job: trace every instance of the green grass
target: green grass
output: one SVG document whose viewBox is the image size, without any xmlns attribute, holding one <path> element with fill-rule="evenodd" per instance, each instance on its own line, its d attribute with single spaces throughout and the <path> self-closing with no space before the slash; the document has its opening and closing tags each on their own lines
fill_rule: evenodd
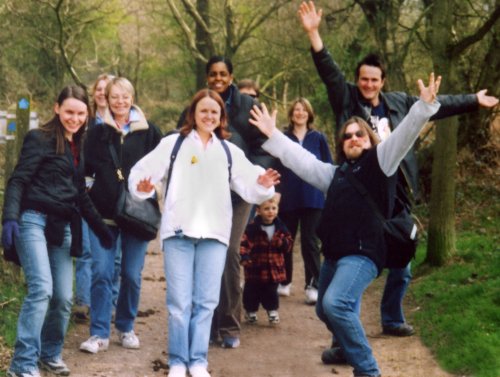
<svg viewBox="0 0 500 377">
<path fill-rule="evenodd" d="M 421 264 L 425 254 L 425 244 L 420 246 L 414 273 L 415 277 L 411 289 L 411 295 L 421 309 L 414 314 L 414 320 L 424 343 L 433 351 L 442 367 L 453 373 L 477 377 L 500 377 L 500 220 L 497 216 L 500 212 L 500 201 L 498 192 L 491 183 L 482 185 L 469 181 L 460 186 L 458 198 L 457 253 L 446 267 L 434 268 Z"/>
</svg>

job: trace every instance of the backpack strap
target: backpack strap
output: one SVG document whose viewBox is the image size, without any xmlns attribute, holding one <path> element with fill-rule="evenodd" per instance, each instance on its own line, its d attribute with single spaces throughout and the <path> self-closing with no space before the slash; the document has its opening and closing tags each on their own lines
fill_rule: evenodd
<svg viewBox="0 0 500 377">
<path fill-rule="evenodd" d="M 222 145 L 227 156 L 228 164 L 229 178 L 229 182 L 231 181 L 232 177 L 232 156 L 228 146 L 224 139 L 220 139 Z"/>
<path fill-rule="evenodd" d="M 185 138 L 185 136 L 181 134 L 179 134 L 177 139 L 172 150 L 170 158 L 170 162 L 167 179 L 166 186 L 164 194 L 164 200 L 166 197 L 167 193 L 170 182 L 172 172 L 175 160 L 176 160 L 177 156 L 179 150 L 181 145 Z"/>
</svg>

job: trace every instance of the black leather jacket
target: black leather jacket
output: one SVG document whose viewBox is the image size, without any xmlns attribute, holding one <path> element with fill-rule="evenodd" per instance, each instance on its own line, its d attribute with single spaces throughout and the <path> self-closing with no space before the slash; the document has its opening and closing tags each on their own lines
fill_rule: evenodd
<svg viewBox="0 0 500 377">
<path fill-rule="evenodd" d="M 313 59 L 318 72 L 327 89 L 329 101 L 336 120 L 336 133 L 342 126 L 351 116 L 358 116 L 370 123 L 371 106 L 363 97 L 355 84 L 347 81 L 343 73 L 335 62 L 327 49 L 323 49 L 317 53 L 311 50 Z M 478 106 L 477 96 L 472 94 L 464 95 L 439 95 L 438 100 L 441 105 L 440 109 L 430 120 L 434 120 L 477 110 Z M 396 128 L 407 114 L 411 106 L 418 100 L 418 96 L 411 96 L 403 92 L 387 92 L 379 94 L 388 111 L 390 125 L 392 129 Z M 401 163 L 401 167 L 409 187 L 412 191 L 414 196 L 418 196 L 418 166 L 414 148 L 412 148 Z"/>
</svg>

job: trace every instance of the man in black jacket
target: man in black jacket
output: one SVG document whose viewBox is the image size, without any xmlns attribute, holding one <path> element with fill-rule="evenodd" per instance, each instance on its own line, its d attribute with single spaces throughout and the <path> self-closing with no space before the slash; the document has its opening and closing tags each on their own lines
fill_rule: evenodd
<svg viewBox="0 0 500 377">
<path fill-rule="evenodd" d="M 379 58 L 375 55 L 368 55 L 358 65 L 356 69 L 356 83 L 347 82 L 344 75 L 323 44 L 319 31 L 319 26 L 321 21 L 322 11 L 315 9 L 314 2 L 310 1 L 300 4 L 299 15 L 303 27 L 311 42 L 313 59 L 319 74 L 327 89 L 329 101 L 335 116 L 337 130 L 346 120 L 355 115 L 361 117 L 369 123 L 383 141 L 395 127 L 397 127 L 418 97 L 409 95 L 403 92 L 382 92 L 385 80 L 385 72 Z M 388 335 L 399 336 L 408 336 L 413 335 L 414 331 L 413 327 L 406 323 L 402 307 L 402 302 L 411 278 L 410 265 L 403 269 L 390 269 L 387 279 L 381 305 L 381 313 L 383 332 Z M 459 95 L 438 95 L 438 100 L 441 104 L 440 110 L 430 119 L 440 119 L 450 116 L 475 111 L 480 106 L 490 108 L 498 104 L 498 98 L 486 95 L 486 90 L 482 90 L 475 94 Z M 418 168 L 414 148 L 412 148 L 402 162 L 400 167 L 407 187 L 416 196 L 418 191 Z"/>
</svg>

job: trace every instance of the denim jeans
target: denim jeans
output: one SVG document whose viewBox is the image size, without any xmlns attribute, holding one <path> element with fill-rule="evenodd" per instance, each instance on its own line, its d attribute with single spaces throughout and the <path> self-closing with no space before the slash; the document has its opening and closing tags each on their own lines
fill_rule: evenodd
<svg viewBox="0 0 500 377">
<path fill-rule="evenodd" d="M 222 273 L 224 268 L 227 250 L 227 246 L 214 239 L 195 239 L 176 235 L 163 241 L 164 259 L 164 266 L 167 283 L 168 337 L 169 366 L 184 365 L 188 367 L 198 365 L 206 367 L 212 317 L 219 300 Z"/>
<path fill-rule="evenodd" d="M 37 363 L 39 359 L 49 361 L 58 359 L 61 355 L 65 336 L 71 312 L 72 296 L 73 262 L 70 253 L 71 235 L 69 225 L 65 228 L 64 240 L 62 246 L 48 245 L 44 233 L 46 221 L 46 215 L 32 210 L 27 210 L 22 213 L 19 224 L 20 233 L 15 242 L 27 285 L 27 294 L 24 299 L 18 319 L 17 332 L 14 354 L 10 366 L 10 370 L 18 373 L 38 370 Z"/>
<path fill-rule="evenodd" d="M 102 247 L 96 235 L 90 230 L 90 240 L 92 255 L 92 269 L 91 302 L 90 312 L 91 316 L 90 329 L 90 336 L 96 335 L 102 338 L 109 338 L 111 325 L 113 290 L 113 281 L 115 274 L 115 255 L 121 248 L 122 256 L 120 275 L 121 279 L 115 318 L 115 327 L 122 332 L 128 332 L 133 330 L 134 322 L 137 315 L 140 293 L 142 273 L 148 241 L 144 241 L 122 231 L 115 227 L 111 227 L 115 240 L 113 247 L 109 250 Z"/>
<path fill-rule="evenodd" d="M 381 303 L 381 314 L 382 326 L 394 327 L 398 327 L 405 323 L 405 319 L 403 311 L 403 300 L 407 289 L 410 283 L 412 277 L 411 272 L 411 262 L 405 268 L 397 269 L 389 269 Z"/>
<path fill-rule="evenodd" d="M 359 315 L 362 295 L 365 290 L 377 275 L 376 265 L 368 257 L 357 255 L 350 255 L 337 261 L 325 260 L 322 266 L 320 274 L 316 310 L 318 316 L 334 334 L 336 339 L 343 351 L 349 364 L 354 367 L 354 375 L 378 376 L 380 372 L 365 334 Z"/>
<path fill-rule="evenodd" d="M 82 255 L 78 258 L 76 258 L 75 265 L 75 295 L 74 299 L 75 305 L 90 307 L 90 298 L 91 276 L 91 263 L 92 263 L 90 247 L 89 230 L 87 222 L 82 219 Z"/>
</svg>

